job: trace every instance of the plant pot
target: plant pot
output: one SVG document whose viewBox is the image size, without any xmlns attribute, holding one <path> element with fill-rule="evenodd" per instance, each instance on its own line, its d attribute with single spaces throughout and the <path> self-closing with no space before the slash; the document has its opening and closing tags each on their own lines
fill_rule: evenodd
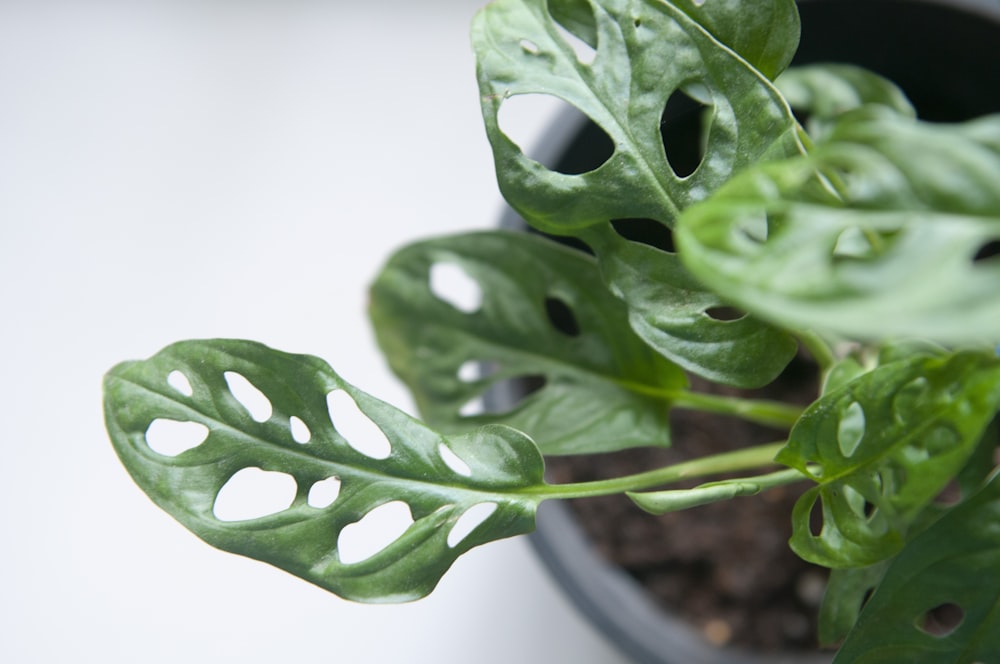
<svg viewBox="0 0 1000 664">
<path fill-rule="evenodd" d="M 794 63 L 845 62 L 865 66 L 900 84 L 916 107 L 921 118 L 933 121 L 959 121 L 1000 110 L 1000 86 L 995 85 L 995 67 L 1000 57 L 1000 0 L 799 0 L 803 40 Z M 829 662 L 831 655 L 805 651 L 767 651 L 734 645 L 722 646 L 711 643 L 704 632 L 705 625 L 695 626 L 680 617 L 680 609 L 663 609 L 663 603 L 632 574 L 599 553 L 610 548 L 607 531 L 596 542 L 573 503 L 546 502 L 538 514 L 538 530 L 530 538 L 537 553 L 579 610 L 629 657 L 642 664 Z M 602 161 L 609 148 L 601 144 L 603 133 L 592 125 L 568 125 L 565 117 L 556 122 L 545 143 L 534 154 L 564 172 L 583 172 Z M 697 129 L 696 109 L 668 108 L 663 118 L 674 134 L 686 132 L 685 122 Z M 607 473 L 608 458 L 600 457 L 595 471 L 579 470 L 580 459 L 567 463 L 555 458 L 550 465 L 558 473 Z M 778 523 L 757 526 L 761 534 L 782 533 L 790 527 L 788 506 L 781 506 Z M 508 226 L 524 226 L 510 211 L 502 222 Z M 686 525 L 673 524 L 670 536 L 684 537 Z M 700 507 L 690 512 L 692 519 L 704 522 L 707 517 Z M 720 547 L 732 550 L 740 546 L 732 540 L 721 540 Z M 657 520 L 630 506 L 632 512 L 651 522 Z M 730 510 L 740 510 L 740 500 L 721 506 Z M 559 477 L 560 481 L 592 479 L 592 476 Z"/>
</svg>

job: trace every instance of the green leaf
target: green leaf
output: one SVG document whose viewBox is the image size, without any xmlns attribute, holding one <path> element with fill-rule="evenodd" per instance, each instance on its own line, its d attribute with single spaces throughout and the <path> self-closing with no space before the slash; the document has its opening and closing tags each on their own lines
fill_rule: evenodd
<svg viewBox="0 0 1000 664">
<path fill-rule="evenodd" d="M 370 313 L 379 343 L 392 367 L 412 391 L 422 416 L 434 427 L 447 431 L 462 431 L 485 422 L 499 422 L 527 432 L 548 455 L 614 450 L 636 445 L 669 445 L 668 412 L 672 395 L 687 384 L 681 370 L 648 348 L 629 328 L 625 306 L 604 288 L 592 257 L 528 233 L 486 232 L 428 240 L 405 247 L 391 258 L 372 286 Z M 446 292 L 437 293 L 431 281 L 435 268 L 453 267 L 473 282 L 481 300 L 472 307 L 450 302 Z M 466 415 L 464 408 L 498 385 L 508 387 L 508 403 L 498 403 L 487 414 Z M 538 390 L 518 400 L 533 382 Z M 470 371 L 476 364 L 486 370 L 483 376 Z"/>
<path fill-rule="evenodd" d="M 807 117 L 806 128 L 813 139 L 822 140 L 828 136 L 839 116 L 849 111 L 868 105 L 880 105 L 905 117 L 915 118 L 915 110 L 901 89 L 889 80 L 863 68 L 842 64 L 818 64 L 791 68 L 783 73 L 774 83 L 794 110 Z"/>
<path fill-rule="evenodd" d="M 1000 541 L 1000 479 L 995 475 L 981 491 L 954 508 L 913 540 L 891 564 L 882 582 L 861 613 L 858 623 L 837 655 L 835 662 L 857 664 L 896 662 L 936 664 L 943 662 L 993 662 L 1000 649 Z M 929 628 L 925 622 L 928 615 L 943 607 L 951 608 L 959 623 L 945 625 L 944 634 Z"/>
<path fill-rule="evenodd" d="M 763 385 L 779 373 L 795 351 L 791 338 L 750 318 L 737 322 L 718 320 L 705 313 L 728 304 L 693 280 L 671 254 L 633 243 L 617 233 L 611 221 L 643 218 L 670 228 L 682 209 L 710 194 L 736 171 L 760 159 L 800 153 L 797 124 L 783 98 L 764 75 L 718 40 L 722 39 L 769 71 L 780 68 L 797 43 L 798 31 L 792 2 L 769 2 L 752 11 L 730 2 L 710 2 L 702 6 L 647 0 L 609 0 L 591 3 L 589 20 L 580 2 L 559 2 L 552 14 L 545 0 L 500 0 L 485 8 L 475 19 L 473 30 L 484 119 L 493 150 L 500 188 L 511 205 L 533 226 L 550 234 L 578 236 L 595 251 L 610 289 L 628 304 L 634 329 L 659 352 L 688 369 L 715 380 L 746 387 Z M 527 157 L 500 129 L 499 110 L 509 97 L 526 94 L 552 95 L 566 101 L 596 123 L 611 139 L 615 151 L 598 169 L 575 175 L 556 173 Z M 667 160 L 660 128 L 662 114 L 670 96 L 682 92 L 710 107 L 705 156 L 699 167 L 687 177 L 677 176 Z M 583 40 L 597 45 L 592 63 L 582 63 L 560 32 L 558 17 Z M 634 254 L 642 254 L 640 266 L 633 264 Z"/>
<path fill-rule="evenodd" d="M 819 616 L 819 637 L 822 644 L 832 646 L 841 643 L 854 626 L 865 603 L 870 595 L 880 583 L 892 559 L 888 559 L 869 567 L 837 569 L 831 571 Z M 956 492 L 962 500 L 977 492 L 988 479 L 995 467 L 994 458 L 1000 436 L 1000 420 L 996 419 L 987 428 L 965 466 L 955 477 L 954 485 L 949 485 L 948 492 Z M 940 496 L 923 510 L 911 526 L 909 536 L 914 536 L 936 521 L 950 509 L 951 500 L 956 498 L 952 494 L 946 502 Z"/>
<path fill-rule="evenodd" d="M 105 421 L 117 454 L 136 482 L 156 503 L 203 540 L 216 547 L 270 563 L 346 598 L 369 602 L 413 600 L 428 594 L 458 555 L 481 543 L 533 531 L 537 501 L 526 489 L 542 485 L 543 462 L 531 439 L 507 427 L 489 426 L 463 436 L 444 438 L 405 414 L 347 384 L 322 361 L 312 356 L 286 354 L 246 340 L 181 341 L 145 361 L 122 363 L 105 376 Z M 217 516 L 217 497 L 244 469 L 257 469 L 293 480 L 294 489 L 286 504 L 268 507 L 273 513 L 235 521 Z M 362 560 L 343 561 L 341 533 L 374 510 L 392 503 L 405 503 L 414 523 L 385 548 Z M 332 422 L 327 394 L 347 395 L 376 431 L 345 436 L 338 429 L 346 420 Z M 452 532 L 463 515 L 478 505 L 493 511 L 460 542 Z M 156 434 L 169 424 L 198 432 L 183 447 L 166 449 Z M 311 490 L 334 477 L 340 491 L 329 506 L 311 499 Z M 245 379 L 262 396 L 264 406 L 253 409 L 252 397 L 232 386 Z M 371 446 L 373 439 L 386 447 Z"/>
<path fill-rule="evenodd" d="M 676 255 L 634 242 L 623 242 L 604 255 L 601 268 L 614 291 L 628 304 L 631 326 L 644 341 L 661 354 L 686 369 L 713 381 L 748 388 L 769 384 L 797 353 L 797 344 L 792 336 L 748 315 L 726 320 L 716 317 L 716 312 L 727 311 L 728 303 L 699 282 L 685 269 Z"/>
<path fill-rule="evenodd" d="M 881 581 L 889 564 L 889 559 L 867 567 L 847 568 L 831 570 L 820 609 L 818 635 L 820 644 L 826 647 L 832 647 L 841 643 L 856 623 L 864 604 Z"/>
<path fill-rule="evenodd" d="M 593 63 L 583 63 L 561 34 L 545 0 L 498 0 L 477 14 L 472 31 L 485 124 L 494 152 L 500 187 L 509 202 L 536 228 L 556 235 L 574 234 L 591 225 L 607 226 L 611 219 L 649 218 L 670 224 L 680 209 L 708 194 L 737 169 L 768 153 L 786 154 L 798 151 L 796 124 L 786 104 L 767 78 L 729 50 L 673 3 L 648 0 L 608 0 L 592 4 L 597 50 Z M 498 119 L 501 106 L 510 97 L 524 94 L 553 95 L 578 108 L 608 134 L 616 148 L 613 156 L 597 170 L 579 175 L 558 174 L 529 159 L 501 130 Z M 675 176 L 664 153 L 660 131 L 661 115 L 670 96 L 680 88 L 711 106 L 713 119 L 703 164 L 690 178 Z M 772 35 L 794 48 L 798 33 Z M 732 24 L 731 17 L 719 23 Z"/>
<path fill-rule="evenodd" d="M 750 4 L 742 0 L 713 0 L 709 2 L 681 2 L 673 4 L 690 16 L 721 42 L 736 52 L 764 75 L 773 80 L 788 66 L 796 52 L 800 33 L 799 15 L 794 0 L 757 0 Z"/>
<path fill-rule="evenodd" d="M 808 157 L 767 164 L 744 172 L 707 201 L 686 211 L 675 237 L 686 265 L 705 283 L 750 312 L 790 329 L 810 329 L 850 338 L 923 337 L 945 344 L 983 343 L 994 347 L 1000 336 L 1000 260 L 985 257 L 1000 235 L 1000 115 L 961 125 L 930 125 L 903 118 L 896 113 L 869 107 L 844 115 L 829 140 Z M 826 173 L 826 185 L 817 173 Z"/>
<path fill-rule="evenodd" d="M 868 566 L 895 555 L 902 547 L 912 523 L 965 464 L 1000 405 L 1000 359 L 970 352 L 943 357 L 918 356 L 879 367 L 824 395 L 805 412 L 791 432 L 787 446 L 778 455 L 776 460 L 806 473 L 819 484 L 801 497 L 793 511 L 792 547 L 803 559 L 832 568 Z M 810 524 L 815 502 L 820 501 L 822 521 L 818 534 Z"/>
</svg>

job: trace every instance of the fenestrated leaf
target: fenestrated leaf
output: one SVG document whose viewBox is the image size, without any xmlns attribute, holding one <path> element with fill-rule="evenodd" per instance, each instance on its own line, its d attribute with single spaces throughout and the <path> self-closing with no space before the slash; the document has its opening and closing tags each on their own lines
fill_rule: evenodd
<svg viewBox="0 0 1000 664">
<path fill-rule="evenodd" d="M 806 127 L 811 138 L 815 140 L 823 140 L 829 133 L 840 115 L 866 105 L 879 105 L 892 110 L 905 117 L 915 117 L 915 110 L 901 89 L 889 80 L 873 72 L 853 65 L 839 64 L 816 64 L 791 68 L 785 71 L 774 83 L 795 111 L 807 117 Z"/>
<path fill-rule="evenodd" d="M 995 343 L 1000 337 L 1000 260 L 988 257 L 1000 234 L 1000 115 L 961 125 L 931 125 L 903 118 L 897 113 L 869 107 L 844 115 L 827 143 L 818 146 L 809 157 L 762 165 L 743 173 L 707 201 L 685 212 L 675 236 L 685 263 L 703 282 L 752 313 L 793 329 L 814 329 L 852 338 L 875 339 L 896 336 L 919 336 L 945 343 Z M 828 186 L 816 177 L 819 172 L 826 174 Z"/>
<path fill-rule="evenodd" d="M 728 304 L 697 285 L 670 254 L 645 247 L 637 248 L 613 229 L 612 220 L 647 219 L 670 228 L 682 209 L 710 194 L 736 171 L 758 160 L 800 153 L 797 124 L 783 99 L 766 77 L 714 37 L 712 29 L 748 57 L 759 57 L 770 69 L 777 68 L 798 41 L 797 21 L 790 20 L 788 2 L 766 3 L 746 17 L 760 32 L 736 38 L 738 20 L 733 3 L 709 3 L 699 8 L 648 0 L 609 0 L 591 4 L 593 22 L 588 22 L 580 3 L 558 3 L 562 21 L 580 26 L 581 38 L 596 43 L 596 55 L 592 63 L 582 63 L 562 36 L 545 0 L 499 0 L 483 10 L 474 21 L 473 32 L 485 124 L 493 149 L 500 188 L 511 205 L 534 227 L 553 234 L 578 236 L 594 249 L 612 291 L 627 301 L 636 331 L 662 354 L 688 369 L 713 379 L 747 387 L 766 383 L 784 367 L 794 350 L 789 337 L 752 319 L 719 321 L 704 313 Z M 545 94 L 562 98 L 596 123 L 612 140 L 615 152 L 597 169 L 577 175 L 558 174 L 527 157 L 501 130 L 498 114 L 506 98 L 524 94 Z M 668 99 L 680 90 L 710 107 L 704 160 L 692 174 L 681 178 L 672 170 L 663 147 L 661 117 Z M 644 254 L 641 276 L 637 277 L 629 262 L 637 250 Z M 765 25 L 766 16 L 783 17 L 777 24 Z M 738 352 L 734 346 L 748 340 Z"/>
<path fill-rule="evenodd" d="M 832 646 L 841 643 L 854 626 L 865 603 L 882 579 L 892 558 L 868 567 L 835 569 L 831 571 L 819 614 L 819 639 L 822 644 Z M 995 466 L 994 457 L 1000 437 L 1000 421 L 994 420 L 985 432 L 965 466 L 955 477 L 954 484 L 949 484 L 947 491 L 951 494 L 948 501 L 940 500 L 940 496 L 923 510 L 911 526 L 909 534 L 911 538 L 933 523 L 951 508 L 951 500 L 964 499 L 976 493 L 988 479 Z"/>
<path fill-rule="evenodd" d="M 228 340 L 179 342 L 145 361 L 122 363 L 105 377 L 105 421 L 117 454 L 138 485 L 161 507 L 210 545 L 273 564 L 348 599 L 371 602 L 412 600 L 428 594 L 455 559 L 475 545 L 531 531 L 538 500 L 524 490 L 542 485 L 543 461 L 531 439 L 505 426 L 487 426 L 463 436 L 444 438 L 398 410 L 348 385 L 319 358 L 283 353 L 252 342 Z M 238 471 L 250 468 L 286 474 L 297 486 L 290 505 L 263 517 L 233 521 L 218 518 L 215 511 L 217 496 Z M 342 531 L 378 507 L 397 501 L 407 503 L 414 523 L 392 543 L 365 560 L 342 562 L 339 540 Z M 344 437 L 332 422 L 326 395 L 343 390 L 390 443 L 386 455 L 361 452 L 367 442 Z M 149 431 L 160 422 L 186 423 L 207 432 L 202 442 L 176 455 L 153 451 Z M 271 409 L 252 415 L 230 388 L 227 375 L 239 374 L 266 397 Z M 495 505 L 493 512 L 461 541 L 448 543 L 449 534 L 466 510 L 484 503 Z M 328 507 L 310 505 L 310 489 L 329 478 L 340 479 L 339 495 Z"/>
<path fill-rule="evenodd" d="M 499 422 L 527 432 L 548 455 L 613 450 L 636 445 L 669 445 L 667 414 L 671 392 L 687 385 L 681 370 L 648 348 L 630 329 L 624 304 L 605 290 L 593 258 L 528 233 L 484 232 L 440 238 L 413 244 L 394 254 L 372 286 L 370 313 L 380 345 L 394 370 L 412 390 L 422 416 L 435 428 L 460 432 L 485 421 Z M 435 293 L 430 279 L 433 268 L 442 265 L 457 266 L 477 284 L 482 301 L 474 311 L 463 311 Z M 523 378 L 525 384 L 513 388 L 515 398 L 528 389 L 529 379 L 544 385 L 517 403 L 508 403 L 486 415 L 463 415 L 464 407 L 496 385 Z M 484 376 L 464 375 L 474 362 L 488 370 Z"/>
<path fill-rule="evenodd" d="M 819 485 L 805 493 L 794 508 L 791 546 L 803 559 L 832 568 L 868 566 L 895 555 L 902 547 L 912 523 L 965 464 L 1000 405 L 1000 359 L 983 354 L 963 353 L 944 357 L 918 356 L 879 367 L 824 395 L 805 412 L 791 432 L 787 446 L 778 454 L 777 460 L 810 475 Z M 815 534 L 810 522 L 816 500 L 822 501 L 822 525 Z"/>
<path fill-rule="evenodd" d="M 612 219 L 645 218 L 671 225 L 680 210 L 707 195 L 740 168 L 766 155 L 780 156 L 799 152 L 797 125 L 785 101 L 764 75 L 734 54 L 675 4 L 656 0 L 608 0 L 592 3 L 597 53 L 592 63 L 583 63 L 561 34 L 545 0 L 498 0 L 477 14 L 472 30 L 484 119 L 493 150 L 500 187 L 508 201 L 533 226 L 556 235 L 577 234 L 594 225 L 606 229 Z M 499 111 L 507 98 L 524 94 L 554 95 L 575 107 L 607 133 L 616 148 L 613 155 L 595 171 L 576 175 L 557 174 L 527 157 L 503 132 L 499 124 Z M 663 148 L 660 123 L 668 99 L 680 89 L 711 107 L 711 120 L 704 161 L 690 177 L 679 177 L 672 171 Z M 761 37 L 789 49 L 797 45 L 798 32 L 785 26 L 787 34 L 776 30 Z M 694 15 L 714 16 L 714 8 L 688 8 Z M 717 23 L 731 26 L 737 19 L 726 14 Z"/>
<path fill-rule="evenodd" d="M 919 664 L 938 664 L 942 662 L 992 662 L 1000 650 L 1000 552 L 1000 477 L 994 475 L 991 481 L 978 493 L 955 507 L 909 543 L 891 564 L 882 582 L 861 613 L 858 623 L 838 653 L 835 662 L 857 664 L 896 662 Z M 940 634 L 925 623 L 926 617 L 937 609 L 948 606 L 955 612 L 957 624 L 948 625 Z"/>
<path fill-rule="evenodd" d="M 664 252 L 649 246 L 606 236 L 615 248 L 602 254 L 602 272 L 614 291 L 628 304 L 630 324 L 641 338 L 660 353 L 686 369 L 714 381 L 746 388 L 760 387 L 772 381 L 795 355 L 798 346 L 792 336 L 748 315 L 725 321 L 712 316 L 712 312 L 723 309 L 729 304 L 691 275 L 675 254 Z M 597 243 L 598 247 L 613 246 Z"/>
</svg>

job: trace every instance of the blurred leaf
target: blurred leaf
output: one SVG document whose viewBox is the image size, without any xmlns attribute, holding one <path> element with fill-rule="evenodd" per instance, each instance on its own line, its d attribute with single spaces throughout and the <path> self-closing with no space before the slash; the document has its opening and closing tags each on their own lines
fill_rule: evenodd
<svg viewBox="0 0 1000 664">
<path fill-rule="evenodd" d="M 524 489 L 542 485 L 543 461 L 531 440 L 508 427 L 488 426 L 463 436 L 445 438 L 405 414 L 343 382 L 323 361 L 311 356 L 286 354 L 249 341 L 215 340 L 179 342 L 145 361 L 122 363 L 105 378 L 105 410 L 107 427 L 119 457 L 139 486 L 162 508 L 210 545 L 272 564 L 348 599 L 370 602 L 413 600 L 428 594 L 456 558 L 478 544 L 532 531 L 537 503 Z M 222 520 L 215 514 L 217 495 L 239 471 L 252 468 L 291 477 L 296 487 L 289 505 L 268 515 L 242 520 Z M 414 523 L 394 541 L 367 559 L 348 563 L 341 560 L 340 532 L 377 508 L 399 500 L 408 506 Z M 357 450 L 368 442 L 344 437 L 332 420 L 326 395 L 337 390 L 347 394 L 390 444 L 384 459 Z M 207 432 L 201 443 L 172 456 L 151 448 L 151 431 L 164 422 L 186 423 Z M 265 396 L 270 408 L 253 417 L 228 382 L 235 372 Z M 469 509 L 486 503 L 495 506 L 491 514 L 460 542 L 448 541 L 454 526 Z M 330 505 L 313 506 L 309 498 L 313 486 L 335 477 L 340 491 Z"/>
<path fill-rule="evenodd" d="M 370 312 L 379 342 L 392 367 L 413 392 L 422 416 L 433 426 L 448 431 L 462 431 L 484 422 L 499 422 L 527 432 L 548 455 L 614 450 L 636 445 L 669 445 L 668 413 L 670 392 L 687 385 L 681 370 L 649 349 L 630 329 L 624 305 L 605 290 L 592 257 L 528 233 L 485 232 L 429 240 L 405 247 L 391 258 L 372 287 Z M 443 265 L 457 266 L 476 286 L 482 300 L 474 310 L 464 311 L 434 292 L 432 270 Z M 505 392 L 488 403 L 491 412 L 482 416 L 462 414 L 465 406 L 498 386 Z"/>
<path fill-rule="evenodd" d="M 843 116 L 832 136 L 808 157 L 761 165 L 742 173 L 708 201 L 687 211 L 675 235 L 686 265 L 707 284 L 752 313 L 788 328 L 815 330 L 857 339 L 881 339 L 894 336 L 923 337 L 945 344 L 982 343 L 994 347 L 1000 336 L 1000 260 L 988 257 L 1000 234 L 1000 115 L 961 125 L 931 125 L 901 118 L 898 114 L 869 107 Z"/>
<path fill-rule="evenodd" d="M 810 137 L 815 140 L 821 140 L 829 134 L 841 114 L 867 105 L 880 105 L 892 110 L 904 117 L 915 118 L 915 111 L 901 89 L 890 81 L 870 71 L 856 66 L 843 64 L 817 64 L 790 68 L 774 82 L 796 113 L 807 117 L 805 124 Z"/>
<path fill-rule="evenodd" d="M 896 662 L 936 664 L 943 662 L 992 662 L 1000 651 L 1000 552 L 1000 479 L 995 475 L 982 490 L 951 510 L 913 540 L 891 564 L 882 582 L 865 606 L 855 627 L 837 655 L 835 662 L 857 664 Z M 929 622 L 937 611 L 946 608 L 952 612 L 943 625 L 936 626 Z"/>
<path fill-rule="evenodd" d="M 810 475 L 819 485 L 803 494 L 793 510 L 792 548 L 804 559 L 829 567 L 863 567 L 891 557 L 901 549 L 913 521 L 965 465 L 1000 404 L 1000 360 L 983 354 L 965 353 L 944 357 L 919 356 L 879 367 L 824 395 L 806 411 L 790 433 L 788 445 L 777 455 L 777 460 Z M 818 534 L 811 521 L 815 502 L 820 501 L 822 521 Z"/>
</svg>

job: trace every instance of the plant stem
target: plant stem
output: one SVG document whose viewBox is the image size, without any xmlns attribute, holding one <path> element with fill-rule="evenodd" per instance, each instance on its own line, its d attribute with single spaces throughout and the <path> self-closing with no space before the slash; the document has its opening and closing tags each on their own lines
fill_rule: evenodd
<svg viewBox="0 0 1000 664">
<path fill-rule="evenodd" d="M 558 498 L 565 499 L 602 496 L 653 488 L 686 479 L 775 465 L 774 458 L 777 453 L 786 443 L 783 441 L 699 458 L 653 470 L 612 479 L 577 483 L 546 485 L 537 489 L 542 499 Z"/>
<path fill-rule="evenodd" d="M 740 398 L 735 396 L 717 395 L 680 389 L 659 388 L 633 383 L 624 383 L 625 387 L 637 393 L 662 398 L 675 407 L 739 417 L 750 422 L 787 429 L 794 425 L 803 412 L 803 407 L 776 401 Z"/>
<path fill-rule="evenodd" d="M 803 412 L 803 407 L 774 401 L 747 399 L 687 391 L 679 391 L 674 395 L 673 402 L 676 407 L 697 410 L 719 414 L 736 416 L 755 423 L 784 428 L 789 428 L 794 425 Z"/>
</svg>

